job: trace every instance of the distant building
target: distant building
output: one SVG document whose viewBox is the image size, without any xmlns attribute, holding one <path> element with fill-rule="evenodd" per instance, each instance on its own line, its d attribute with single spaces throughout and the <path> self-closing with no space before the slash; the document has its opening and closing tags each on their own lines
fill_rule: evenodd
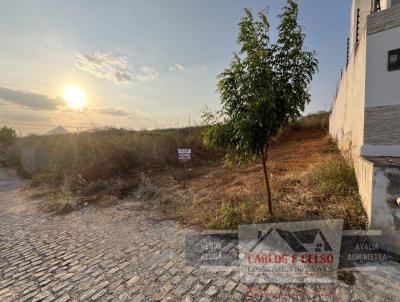
<svg viewBox="0 0 400 302">
<path fill-rule="evenodd" d="M 70 132 L 66 130 L 66 129 L 61 126 L 57 127 L 47 132 L 45 135 L 54 135 L 63 134 L 67 134 Z"/>
<path fill-rule="evenodd" d="M 396 241 L 398 252 L 400 248 L 400 209 L 394 201 L 400 196 L 400 0 L 353 0 L 351 14 L 351 26 L 347 49 L 348 57 L 347 62 L 342 72 L 339 86 L 337 90 L 330 118 L 330 134 L 337 140 L 340 150 L 350 156 L 354 162 L 360 193 L 365 211 L 368 215 L 370 228 L 380 229 L 384 231 L 387 245 L 393 245 Z"/>
</svg>

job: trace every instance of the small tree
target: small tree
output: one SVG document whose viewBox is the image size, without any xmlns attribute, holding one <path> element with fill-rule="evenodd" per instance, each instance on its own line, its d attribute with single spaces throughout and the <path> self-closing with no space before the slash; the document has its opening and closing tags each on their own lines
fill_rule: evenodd
<svg viewBox="0 0 400 302">
<path fill-rule="evenodd" d="M 298 4 L 293 0 L 289 0 L 279 16 L 278 39 L 274 45 L 270 40 L 270 25 L 265 11 L 260 12 L 256 21 L 250 9 L 245 9 L 245 15 L 239 24 L 239 33 L 237 41 L 240 47 L 239 54 L 235 54 L 230 66 L 221 73 L 218 78 L 218 90 L 220 94 L 222 109 L 216 114 L 206 112 L 203 116 L 205 123 L 209 125 L 205 130 L 204 137 L 205 144 L 211 146 L 226 146 L 240 161 L 261 158 L 268 197 L 268 214 L 273 215 L 271 194 L 267 166 L 268 150 L 270 139 L 291 120 L 299 118 L 306 104 L 310 102 L 310 94 L 308 88 L 314 74 L 317 70 L 318 63 L 315 53 L 304 49 L 304 35 L 297 21 L 298 15 Z"/>
<path fill-rule="evenodd" d="M 4 126 L 4 127 L 0 129 L 0 146 L 2 146 L 6 147 L 14 143 L 16 138 L 16 131 L 13 129 L 6 126 Z"/>
</svg>

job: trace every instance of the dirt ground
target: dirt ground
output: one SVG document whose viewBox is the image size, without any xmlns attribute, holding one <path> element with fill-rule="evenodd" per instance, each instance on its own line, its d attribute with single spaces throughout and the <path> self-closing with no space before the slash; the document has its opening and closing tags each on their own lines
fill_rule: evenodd
<svg viewBox="0 0 400 302">
<path fill-rule="evenodd" d="M 231 168 L 224 167 L 224 162 L 220 161 L 201 166 L 191 167 L 189 171 L 184 172 L 182 168 L 161 172 L 151 173 L 147 176 L 155 189 L 146 200 L 147 206 L 162 212 L 167 219 L 172 219 L 193 227 L 207 228 L 223 204 L 229 203 L 238 204 L 249 198 L 254 202 L 249 207 L 255 207 L 252 222 L 262 221 L 266 213 L 265 202 L 265 185 L 261 163 L 253 163 Z M 289 220 L 302 220 L 317 218 L 333 218 L 318 210 L 318 205 L 308 202 L 300 204 L 302 200 L 307 200 L 309 193 L 305 184 L 299 179 L 306 174 L 310 166 L 330 157 L 340 157 L 339 153 L 335 148 L 327 134 L 319 130 L 304 130 L 281 137 L 272 144 L 269 153 L 268 165 L 274 201 L 274 209 L 276 213 L 276 219 L 288 220 L 280 215 L 284 208 L 304 208 L 306 212 L 301 213 L 296 210 Z M 138 198 L 142 198 L 139 193 Z"/>
</svg>

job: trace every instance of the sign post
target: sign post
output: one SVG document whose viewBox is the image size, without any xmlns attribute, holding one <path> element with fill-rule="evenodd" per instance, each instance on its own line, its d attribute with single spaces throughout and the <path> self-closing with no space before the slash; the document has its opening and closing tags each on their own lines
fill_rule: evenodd
<svg viewBox="0 0 400 302">
<path fill-rule="evenodd" d="M 184 169 L 186 169 L 186 163 L 191 160 L 191 149 L 178 149 L 178 159 L 183 165 Z"/>
</svg>

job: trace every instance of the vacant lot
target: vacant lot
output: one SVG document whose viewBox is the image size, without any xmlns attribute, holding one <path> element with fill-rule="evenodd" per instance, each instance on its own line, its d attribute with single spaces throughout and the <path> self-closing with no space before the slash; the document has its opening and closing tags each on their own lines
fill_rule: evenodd
<svg viewBox="0 0 400 302">
<path fill-rule="evenodd" d="M 366 218 L 358 196 L 354 172 L 337 151 L 326 133 L 320 130 L 306 130 L 296 131 L 285 136 L 273 144 L 270 152 L 269 169 L 272 184 L 274 216 L 269 218 L 266 214 L 266 205 L 265 186 L 261 164 L 255 163 L 229 168 L 223 166 L 223 162 L 195 167 L 185 172 L 180 169 L 151 173 L 147 176 L 156 188 L 154 193 L 146 202 L 149 207 L 157 208 L 164 213 L 166 217 L 194 226 L 228 229 L 235 228 L 240 222 L 285 221 L 336 218 L 344 218 L 346 228 L 365 228 Z"/>
<path fill-rule="evenodd" d="M 232 163 L 228 165 L 224 160 L 225 150 L 209 150 L 202 143 L 202 127 L 194 128 L 136 132 L 114 129 L 86 133 L 40 137 L 32 136 L 23 139 L 19 144 L 31 148 L 36 148 L 47 151 L 51 160 L 47 169 L 31 177 L 30 185 L 35 195 L 41 195 L 46 202 L 43 209 L 59 212 L 78 209 L 85 206 L 95 205 L 104 207 L 117 203 L 119 199 L 129 199 L 141 208 L 150 208 L 161 212 L 166 219 L 176 220 L 184 224 L 204 228 L 234 229 L 242 222 L 285 221 L 336 218 L 344 218 L 346 228 L 365 228 L 366 218 L 359 199 L 354 172 L 338 152 L 326 132 L 326 115 L 315 115 L 293 123 L 273 140 L 268 163 L 273 195 L 274 216 L 266 216 L 266 198 L 261 164 L 256 162 L 244 164 Z M 177 148 L 192 148 L 192 161 L 185 171 L 177 161 Z M 19 165 L 18 150 L 15 146 L 3 160 L 6 164 Z"/>
</svg>

